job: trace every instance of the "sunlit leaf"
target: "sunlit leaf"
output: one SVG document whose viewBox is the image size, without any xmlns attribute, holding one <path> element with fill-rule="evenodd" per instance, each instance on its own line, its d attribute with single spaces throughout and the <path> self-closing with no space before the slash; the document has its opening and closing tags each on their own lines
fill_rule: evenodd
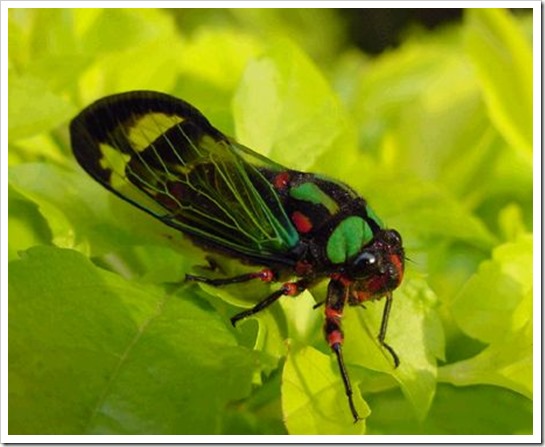
<svg viewBox="0 0 545 447">
<path fill-rule="evenodd" d="M 528 434 L 533 432 L 533 248 L 532 81 L 533 14 L 527 10 L 467 9 L 461 21 L 432 29 L 408 27 L 398 45 L 372 57 L 358 49 L 348 24 L 346 11 L 215 9 L 62 9 L 10 8 L 8 15 L 8 84 L 9 242 L 9 434 L 213 434 L 438 434 L 483 435 Z M 384 300 L 366 303 L 366 309 L 347 308 L 343 318 L 345 362 L 352 381 L 356 406 L 366 420 L 354 425 L 336 361 L 323 337 L 323 307 L 311 308 L 325 298 L 327 280 L 299 297 L 283 297 L 268 309 L 232 328 L 229 319 L 281 285 L 253 282 L 220 288 L 182 283 L 186 272 L 226 277 L 256 269 L 218 256 L 220 268 L 213 272 L 207 267 L 206 253 L 170 229 L 104 190 L 76 167 L 68 139 L 68 123 L 80 109 L 104 95 L 133 89 L 158 89 L 194 104 L 218 129 L 287 166 L 330 175 L 356 188 L 385 223 L 402 233 L 407 259 L 406 278 L 395 294 L 386 340 L 401 357 L 398 370 L 377 340 Z"/>
<path fill-rule="evenodd" d="M 27 138 L 52 129 L 69 120 L 75 112 L 74 106 L 68 101 L 59 95 L 49 90 L 46 83 L 38 78 L 27 76 L 20 76 L 12 72 L 9 77 L 8 95 L 9 115 L 8 138 L 12 141 L 23 138 Z"/>
<path fill-rule="evenodd" d="M 483 262 L 477 271 L 464 287 L 452 305 L 452 313 L 461 329 L 472 337 L 487 342 L 495 341 L 506 333 L 522 328 L 532 317 L 532 290 L 533 286 L 532 275 L 532 237 L 528 235 L 523 235 L 515 241 L 501 245 L 494 249 L 491 259 Z"/>
<path fill-rule="evenodd" d="M 439 380 L 461 386 L 480 384 L 486 384 L 499 386 L 511 389 L 530 399 L 533 397 L 533 365 L 532 322 L 530 321 L 522 328 L 512 333 L 508 333 L 504 338 L 496 340 L 480 353 L 469 359 L 447 365 L 439 369 Z"/>
<path fill-rule="evenodd" d="M 131 283 L 96 268 L 78 252 L 41 247 L 25 252 L 22 259 L 11 263 L 9 280 L 10 344 L 9 372 L 10 388 L 10 434 L 100 434 L 213 433 L 219 430 L 223 410 L 227 402 L 249 395 L 252 373 L 253 354 L 247 349 L 237 346 L 230 330 L 211 310 L 187 293 L 171 296 L 155 286 Z"/>
<path fill-rule="evenodd" d="M 355 136 L 346 113 L 324 78 L 306 56 L 288 40 L 281 40 L 274 45 L 260 58 L 249 64 L 235 98 L 234 111 L 237 135 L 241 143 L 257 149 L 268 156 L 291 167 L 302 169 L 312 166 L 321 156 L 343 147 L 343 163 L 350 163 L 355 155 Z M 334 170 L 339 157 L 331 157 L 330 168 Z M 307 154 L 304 158 L 300 157 L 301 152 Z"/>
<path fill-rule="evenodd" d="M 468 9 L 467 48 L 472 61 L 476 68 L 488 108 L 488 112 L 497 129 L 513 147 L 524 152 L 530 157 L 532 153 L 532 106 L 533 102 L 532 77 L 532 56 L 531 47 L 513 17 L 505 10 L 486 8 Z"/>
<path fill-rule="evenodd" d="M 282 382 L 282 405 L 285 423 L 290 434 L 362 434 L 365 430 L 365 424 L 362 420 L 355 424 L 349 408 L 342 381 L 336 370 L 336 362 L 332 356 L 327 356 L 310 347 L 300 348 L 292 348 L 289 353 L 283 373 Z M 370 410 L 357 391 L 354 395 L 354 401 L 360 416 L 364 420 L 369 415 Z"/>
<path fill-rule="evenodd" d="M 384 300 L 366 304 L 366 309 L 354 309 L 347 313 L 344 324 L 345 332 L 345 352 L 347 363 L 359 365 L 391 375 L 400 385 L 419 418 L 423 418 L 429 409 L 435 392 L 436 372 L 436 358 L 444 357 L 444 340 L 441 325 L 434 309 L 436 297 L 421 279 L 406 279 L 404 285 L 394 293 L 394 299 L 387 330 L 386 341 L 396 352 L 400 360 L 400 366 L 394 369 L 393 359 L 389 352 L 380 345 L 377 339 L 383 314 Z"/>
</svg>

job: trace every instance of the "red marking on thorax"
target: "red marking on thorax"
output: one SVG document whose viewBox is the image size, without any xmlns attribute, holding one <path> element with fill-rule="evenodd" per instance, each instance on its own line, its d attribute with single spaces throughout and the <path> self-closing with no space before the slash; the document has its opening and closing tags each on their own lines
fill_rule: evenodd
<svg viewBox="0 0 545 447">
<path fill-rule="evenodd" d="M 290 175 L 288 172 L 284 171 L 276 175 L 276 176 L 273 181 L 273 184 L 275 188 L 281 190 L 286 188 L 289 184 L 290 179 Z"/>
<path fill-rule="evenodd" d="M 313 225 L 309 217 L 298 211 L 292 212 L 291 218 L 296 228 L 299 233 L 307 233 L 311 231 L 313 227 Z"/>
</svg>

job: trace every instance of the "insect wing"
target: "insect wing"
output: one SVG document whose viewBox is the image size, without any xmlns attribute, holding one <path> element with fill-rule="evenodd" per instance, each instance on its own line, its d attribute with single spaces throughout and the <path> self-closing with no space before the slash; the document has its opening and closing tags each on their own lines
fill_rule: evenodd
<svg viewBox="0 0 545 447">
<path fill-rule="evenodd" d="M 70 128 L 73 151 L 78 162 L 92 177 L 117 195 L 169 225 L 186 233 L 197 242 L 256 260 L 285 262 L 286 253 L 298 242 L 297 232 L 288 218 L 273 187 L 262 174 L 263 169 L 279 171 L 284 168 L 231 140 L 213 127 L 201 113 L 188 103 L 168 95 L 154 92 L 130 92 L 101 99 L 82 111 L 72 122 Z"/>
</svg>

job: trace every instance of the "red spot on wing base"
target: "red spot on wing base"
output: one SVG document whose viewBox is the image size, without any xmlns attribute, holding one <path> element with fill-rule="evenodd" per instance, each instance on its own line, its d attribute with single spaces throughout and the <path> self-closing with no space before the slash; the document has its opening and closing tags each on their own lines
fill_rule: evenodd
<svg viewBox="0 0 545 447">
<path fill-rule="evenodd" d="M 273 184 L 276 189 L 280 190 L 284 189 L 289 185 L 290 177 L 289 173 L 284 171 L 277 174 L 273 181 Z"/>
</svg>

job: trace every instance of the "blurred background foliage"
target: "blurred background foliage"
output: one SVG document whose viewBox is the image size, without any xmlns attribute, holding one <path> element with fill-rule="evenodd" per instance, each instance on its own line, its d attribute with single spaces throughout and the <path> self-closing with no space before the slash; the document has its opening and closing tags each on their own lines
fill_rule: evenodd
<svg viewBox="0 0 545 447">
<path fill-rule="evenodd" d="M 532 434 L 532 103 L 532 11 L 484 9 L 34 9 L 9 9 L 9 434 Z M 70 119 L 85 106 L 104 95 L 136 89 L 160 90 L 182 98 L 199 108 L 218 129 L 289 167 L 328 174 L 356 187 L 388 225 L 401 231 L 409 260 L 405 282 L 396 294 L 387 338 L 400 354 L 401 366 L 395 371 L 376 342 L 382 302 L 346 312 L 346 359 L 356 390 L 356 403 L 366 422 L 353 425 L 339 375 L 321 333 L 322 315 L 311 306 L 322 297 L 324 288 L 285 300 L 234 330 L 227 319 L 267 293 L 267 285 L 253 284 L 221 289 L 174 285 L 187 272 L 206 264 L 203 254 L 172 231 L 106 193 L 83 173 L 71 155 L 67 128 Z M 222 260 L 224 270 L 238 273 L 245 268 Z"/>
</svg>

